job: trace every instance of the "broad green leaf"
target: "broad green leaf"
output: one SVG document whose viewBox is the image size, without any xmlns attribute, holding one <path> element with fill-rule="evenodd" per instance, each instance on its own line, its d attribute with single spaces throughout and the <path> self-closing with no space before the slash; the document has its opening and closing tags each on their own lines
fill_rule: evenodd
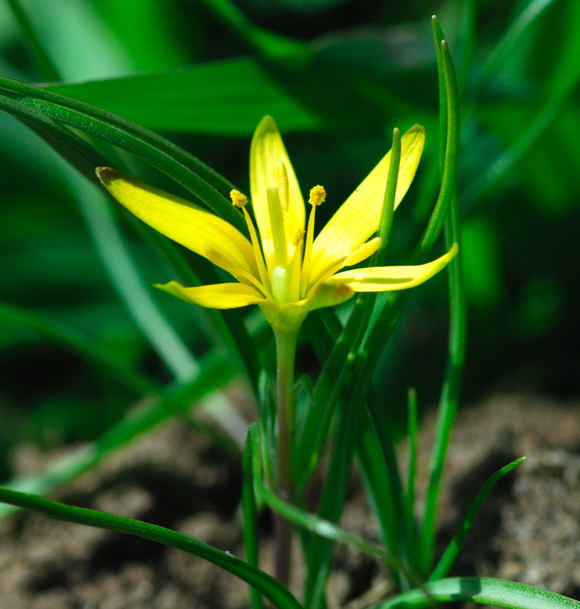
<svg viewBox="0 0 580 609">
<path fill-rule="evenodd" d="M 151 129 L 167 131 L 185 131 L 218 135 L 250 136 L 264 115 L 273 115 L 283 132 L 320 130 L 324 123 L 322 116 L 302 102 L 298 93 L 285 86 L 284 79 L 277 80 L 271 71 L 252 58 L 236 58 L 170 71 L 139 74 L 118 78 L 53 85 L 49 85 L 46 89 L 93 105 Z"/>
</svg>

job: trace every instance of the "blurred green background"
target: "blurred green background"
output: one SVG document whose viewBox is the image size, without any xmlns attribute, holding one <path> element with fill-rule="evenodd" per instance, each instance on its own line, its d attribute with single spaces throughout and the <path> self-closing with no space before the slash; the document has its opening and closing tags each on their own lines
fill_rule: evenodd
<svg viewBox="0 0 580 609">
<path fill-rule="evenodd" d="M 384 0 L 168 0 L 27 0 L 22 3 L 39 38 L 66 83 L 55 90 L 109 110 L 168 136 L 247 191 L 248 151 L 252 130 L 264 113 L 272 114 L 279 123 L 304 190 L 320 182 L 330 194 L 321 212 L 328 214 L 346 197 L 385 152 L 393 126 L 405 129 L 417 122 L 426 125 L 429 139 L 417 180 L 396 215 L 391 253 L 393 262 L 401 262 L 411 250 L 437 194 L 437 77 L 429 16 L 437 12 L 449 40 L 463 91 L 463 126 L 460 182 L 466 279 L 470 311 L 468 357 L 462 402 L 469 404 L 497 390 L 535 392 L 566 399 L 578 397 L 578 270 L 580 153 L 576 140 L 580 131 L 580 3 L 576 0 L 466 0 L 393 2 Z M 135 395 L 108 374 L 22 321 L 24 312 L 37 314 L 89 335 L 121 364 L 131 365 L 166 383 L 180 370 L 169 370 L 118 293 L 131 287 L 109 217 L 89 202 L 99 195 L 87 181 L 84 186 L 44 143 L 8 115 L 0 116 L 1 190 L 0 257 L 0 475 L 10 475 L 8 456 L 15 443 L 32 441 L 47 447 L 97 437 L 135 401 Z M 442 277 L 417 291 L 379 369 L 378 386 L 398 409 L 403 406 L 406 387 L 415 385 L 425 408 L 434 400 L 442 375 L 446 345 L 446 282 Z M 173 278 L 166 262 L 141 238 L 138 225 L 110 206 L 122 218 L 121 229 L 143 285 L 169 326 L 200 356 L 209 346 L 203 314 L 147 287 Z M 29 82 L 45 82 L 6 3 L 0 4 L 0 71 Z M 178 194 L 180 188 L 135 161 L 134 173 Z"/>
</svg>

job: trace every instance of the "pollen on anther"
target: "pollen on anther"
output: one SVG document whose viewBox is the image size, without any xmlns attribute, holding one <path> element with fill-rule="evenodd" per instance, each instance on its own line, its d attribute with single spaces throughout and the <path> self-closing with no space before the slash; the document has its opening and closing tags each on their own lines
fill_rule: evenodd
<svg viewBox="0 0 580 609">
<path fill-rule="evenodd" d="M 246 195 L 235 189 L 230 190 L 230 197 L 233 205 L 239 208 L 245 207 L 248 201 Z"/>
<path fill-rule="evenodd" d="M 326 192 L 324 187 L 320 185 L 316 185 L 310 189 L 309 198 L 308 203 L 313 206 L 317 206 L 323 203 L 326 199 Z"/>
</svg>

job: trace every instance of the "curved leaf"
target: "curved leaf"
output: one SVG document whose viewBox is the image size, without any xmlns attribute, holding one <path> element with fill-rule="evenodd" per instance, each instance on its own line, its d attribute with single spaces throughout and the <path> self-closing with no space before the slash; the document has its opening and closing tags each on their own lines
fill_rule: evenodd
<svg viewBox="0 0 580 609">
<path fill-rule="evenodd" d="M 0 501 L 36 511 L 56 519 L 129 534 L 182 550 L 211 562 L 250 584 L 258 590 L 276 606 L 282 609 L 303 609 L 289 590 L 284 587 L 271 576 L 226 552 L 220 550 L 203 542 L 173 530 L 146 522 L 85 508 L 74 507 L 37 496 L 0 487 Z"/>
<path fill-rule="evenodd" d="M 424 590 L 412 590 L 397 596 L 374 609 L 421 609 L 430 607 L 435 603 L 458 602 L 471 602 L 509 609 L 580 609 L 580 602 L 558 594 L 528 585 L 501 579 L 487 578 L 462 578 L 458 577 L 439 580 L 425 585 Z"/>
<path fill-rule="evenodd" d="M 498 481 L 517 467 L 525 460 L 524 456 L 506 465 L 490 476 L 483 485 L 470 505 L 466 515 L 458 531 L 450 542 L 429 578 L 431 580 L 436 580 L 446 576 L 451 568 L 464 545 L 467 537 L 472 527 L 480 507 L 492 489 Z"/>
</svg>

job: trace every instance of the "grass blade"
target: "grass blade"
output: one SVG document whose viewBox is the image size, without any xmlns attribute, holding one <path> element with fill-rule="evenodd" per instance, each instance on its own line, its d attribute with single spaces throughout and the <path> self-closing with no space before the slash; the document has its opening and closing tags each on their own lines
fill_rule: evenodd
<svg viewBox="0 0 580 609">
<path fill-rule="evenodd" d="M 465 517 L 457 532 L 447 547 L 429 578 L 431 582 L 445 577 L 449 572 L 462 549 L 468 536 L 478 512 L 481 506 L 496 483 L 522 463 L 526 459 L 523 457 L 513 461 L 500 469 L 489 477 L 478 492 L 470 505 Z"/>
<path fill-rule="evenodd" d="M 357 548 L 361 552 L 396 570 L 406 569 L 395 556 L 381 547 L 359 536 L 282 499 L 266 485 L 260 463 L 265 457 L 265 452 L 262 445 L 258 424 L 254 424 L 249 428 L 248 441 L 254 456 L 253 460 L 255 464 L 254 471 L 254 480 L 260 497 L 263 502 L 295 524 L 321 537 Z"/>
<path fill-rule="evenodd" d="M 528 585 L 506 580 L 491 578 L 463 578 L 459 577 L 439 580 L 425 585 L 423 590 L 414 590 L 401 594 L 374 609 L 421 609 L 430 607 L 435 603 L 460 602 L 470 602 L 508 609 L 579 609 L 580 602 L 558 594 Z"/>
<path fill-rule="evenodd" d="M 55 519 L 133 535 L 171 547 L 179 549 L 209 561 L 248 583 L 257 589 L 277 607 L 281 609 L 303 609 L 288 589 L 284 587 L 272 577 L 228 553 L 222 551 L 205 543 L 173 530 L 146 522 L 85 508 L 74 507 L 40 497 L 0 487 L 0 501 L 39 512 Z"/>
<path fill-rule="evenodd" d="M 424 571 L 430 571 L 434 553 L 436 524 L 440 487 L 446 455 L 459 398 L 462 371 L 465 359 L 467 326 L 466 315 L 466 303 L 462 272 L 462 256 L 461 252 L 451 262 L 448 268 L 450 321 L 447 364 L 441 395 L 430 467 L 420 539 L 420 552 Z M 445 89 L 440 91 L 440 98 L 445 97 L 446 114 L 441 116 L 441 135 L 445 134 L 448 142 L 450 132 L 454 139 L 458 137 L 459 127 L 458 91 L 452 62 L 446 42 L 440 39 L 442 33 L 435 20 L 434 33 L 437 51 L 438 70 L 445 75 Z M 448 247 L 453 243 L 460 243 L 459 217 L 455 178 L 449 183 L 450 199 L 449 217 L 446 221 L 445 232 Z M 442 171 L 445 177 L 447 166 L 446 162 Z"/>
</svg>

